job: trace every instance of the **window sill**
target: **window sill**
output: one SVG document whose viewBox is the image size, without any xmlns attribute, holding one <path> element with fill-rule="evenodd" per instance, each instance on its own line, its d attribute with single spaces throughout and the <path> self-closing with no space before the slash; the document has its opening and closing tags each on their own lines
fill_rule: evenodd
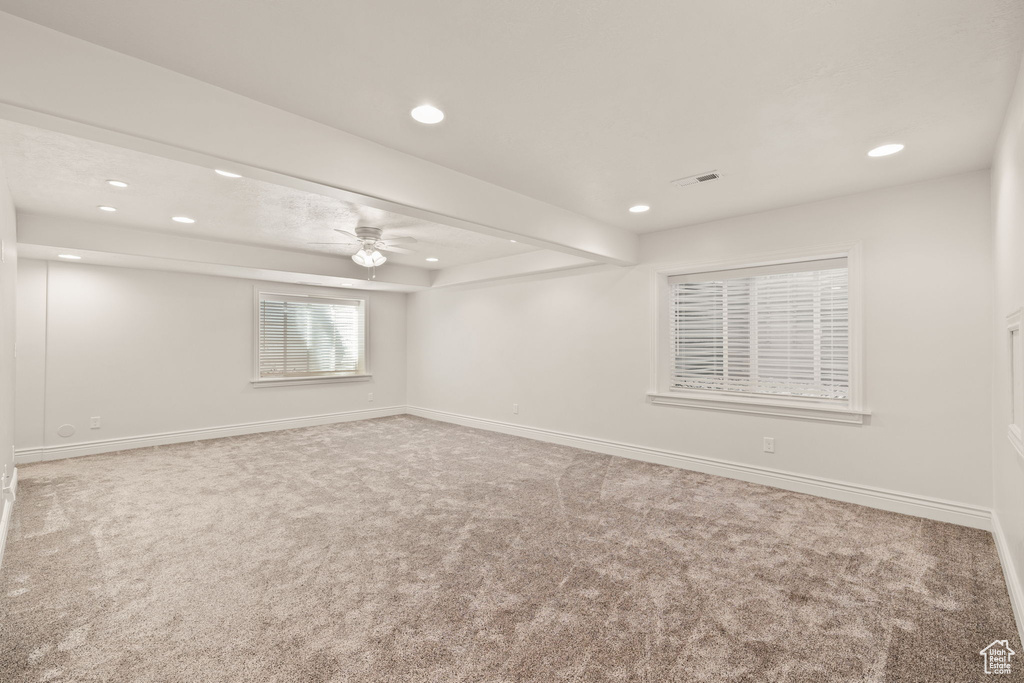
<svg viewBox="0 0 1024 683">
<path fill-rule="evenodd" d="M 683 393 L 670 393 L 648 392 L 648 400 L 654 405 L 666 405 L 791 418 L 850 424 L 864 424 L 864 417 L 871 416 L 869 411 L 829 405 L 735 396 L 716 395 L 714 398 Z"/>
<path fill-rule="evenodd" d="M 371 373 L 362 375 L 356 375 L 329 377 L 293 378 L 251 380 L 251 383 L 254 388 L 260 388 L 317 384 L 337 383 L 360 382 L 370 381 L 372 377 Z"/>
</svg>

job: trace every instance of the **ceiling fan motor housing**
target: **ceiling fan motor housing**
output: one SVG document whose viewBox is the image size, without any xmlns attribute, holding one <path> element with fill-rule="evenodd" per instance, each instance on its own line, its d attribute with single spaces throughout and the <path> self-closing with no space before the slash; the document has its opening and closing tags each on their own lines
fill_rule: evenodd
<svg viewBox="0 0 1024 683">
<path fill-rule="evenodd" d="M 355 227 L 355 233 L 358 238 L 364 242 L 369 241 L 376 242 L 380 240 L 382 233 L 382 229 L 377 227 Z"/>
</svg>

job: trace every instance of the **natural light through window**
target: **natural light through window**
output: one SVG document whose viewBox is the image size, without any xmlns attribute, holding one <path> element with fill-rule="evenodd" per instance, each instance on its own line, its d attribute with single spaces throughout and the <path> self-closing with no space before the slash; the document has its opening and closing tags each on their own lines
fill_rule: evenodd
<svg viewBox="0 0 1024 683">
<path fill-rule="evenodd" d="M 849 347 L 848 274 L 844 259 L 723 273 L 685 275 L 671 278 L 674 359 L 671 388 L 846 400 L 849 390 Z"/>
<path fill-rule="evenodd" d="M 360 377 L 366 375 L 365 332 L 365 304 L 363 300 L 260 293 L 258 308 L 258 347 L 257 378 L 261 381 L 288 380 L 307 380 Z"/>
<path fill-rule="evenodd" d="M 855 402 L 854 344 L 849 261 L 845 255 L 745 267 L 689 270 L 659 274 L 661 284 L 657 390 L 651 392 L 653 402 L 737 410 L 737 402 L 861 413 Z M 742 412 L 764 412 L 746 408 Z M 858 414 L 848 420 L 861 421 Z"/>
</svg>

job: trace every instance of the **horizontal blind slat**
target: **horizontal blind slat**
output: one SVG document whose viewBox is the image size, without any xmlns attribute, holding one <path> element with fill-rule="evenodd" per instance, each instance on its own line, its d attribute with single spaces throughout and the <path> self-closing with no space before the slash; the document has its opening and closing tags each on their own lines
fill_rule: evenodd
<svg viewBox="0 0 1024 683">
<path fill-rule="evenodd" d="M 753 276 L 716 279 L 711 274 L 696 281 L 676 281 L 671 286 L 671 316 L 674 360 L 670 368 L 672 386 L 829 399 L 846 399 L 849 392 L 849 343 L 848 270 L 833 258 L 816 270 L 803 263 L 796 272 L 780 272 L 779 267 Z"/>
<path fill-rule="evenodd" d="M 297 297 L 272 298 L 261 293 L 259 307 L 259 377 L 306 377 L 359 374 L 365 366 L 364 303 L 360 300 L 331 300 Z"/>
</svg>

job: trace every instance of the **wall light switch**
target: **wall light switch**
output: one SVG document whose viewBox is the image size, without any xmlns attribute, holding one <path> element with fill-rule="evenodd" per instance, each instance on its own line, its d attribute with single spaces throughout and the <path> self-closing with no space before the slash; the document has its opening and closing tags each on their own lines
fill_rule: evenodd
<svg viewBox="0 0 1024 683">
<path fill-rule="evenodd" d="M 775 453 L 774 441 L 774 437 L 764 437 L 763 442 L 763 451 L 766 453 Z"/>
<path fill-rule="evenodd" d="M 519 407 L 518 403 L 514 403 L 512 406 L 512 410 L 513 414 L 518 414 L 519 412 Z"/>
<path fill-rule="evenodd" d="M 90 429 L 99 429 L 101 426 L 101 420 L 100 416 L 90 417 Z"/>
<path fill-rule="evenodd" d="M 368 394 L 368 402 L 373 402 L 374 400 L 374 396 L 372 392 Z"/>
</svg>

